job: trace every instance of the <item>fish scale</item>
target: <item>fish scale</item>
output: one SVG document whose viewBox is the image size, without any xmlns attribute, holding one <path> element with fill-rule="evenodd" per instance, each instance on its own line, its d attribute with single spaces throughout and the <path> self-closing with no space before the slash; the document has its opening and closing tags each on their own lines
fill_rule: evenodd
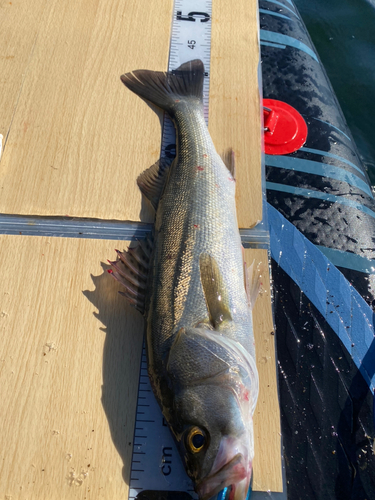
<svg viewBox="0 0 375 500">
<path fill-rule="evenodd" d="M 154 500 L 162 499 L 169 500 L 185 500 L 198 498 L 191 481 L 187 476 L 174 441 L 153 393 L 147 373 L 147 364 L 145 347 L 143 347 L 137 405 L 129 488 L 129 500 L 147 498 Z M 206 72 L 203 87 L 204 118 L 208 124 L 208 107 L 210 63 L 211 31 L 212 0 L 175 0 L 173 12 L 168 70 L 171 71 L 193 58 L 197 58 L 203 61 Z M 162 130 L 161 156 L 170 159 L 175 156 L 176 142 L 175 128 L 171 120 L 164 114 Z M 199 12 L 207 15 L 194 14 L 195 21 L 185 20 L 191 12 Z M 195 44 L 187 44 L 194 39 Z"/>
</svg>

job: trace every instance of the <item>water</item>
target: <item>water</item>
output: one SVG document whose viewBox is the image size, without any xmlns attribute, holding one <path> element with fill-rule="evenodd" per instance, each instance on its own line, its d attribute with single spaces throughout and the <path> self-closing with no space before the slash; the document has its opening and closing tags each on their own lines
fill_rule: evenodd
<svg viewBox="0 0 375 500">
<path fill-rule="evenodd" d="M 294 0 L 307 28 L 328 75 L 357 146 L 363 162 L 371 179 L 371 183 L 375 186 L 375 10 L 375 0 L 309 0 Z"/>
</svg>

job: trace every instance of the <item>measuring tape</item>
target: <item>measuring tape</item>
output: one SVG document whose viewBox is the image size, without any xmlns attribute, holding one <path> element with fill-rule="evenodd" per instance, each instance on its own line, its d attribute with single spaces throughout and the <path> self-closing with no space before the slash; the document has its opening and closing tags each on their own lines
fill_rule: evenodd
<svg viewBox="0 0 375 500">
<path fill-rule="evenodd" d="M 193 485 L 186 473 L 171 433 L 153 394 L 148 375 L 145 349 L 143 347 L 139 385 L 130 482 L 129 487 L 129 500 L 188 500 L 197 498 Z M 203 91 L 204 117 L 208 124 L 208 107 L 210 63 L 211 33 L 212 0 L 175 0 L 173 15 L 168 71 L 176 69 L 182 64 L 193 59 L 202 59 L 205 69 Z M 175 132 L 173 124 L 169 117 L 165 116 L 162 131 L 161 158 L 173 159 L 176 153 Z"/>
<path fill-rule="evenodd" d="M 188 500 L 192 498 L 197 498 L 192 483 L 186 473 L 173 438 L 152 391 L 147 372 L 147 364 L 145 348 L 143 348 L 140 375 L 137 406 L 130 480 L 129 489 L 129 499 L 146 500 L 161 500 L 162 498 L 174 500 Z M 181 494 L 176 496 L 176 491 Z"/>
</svg>

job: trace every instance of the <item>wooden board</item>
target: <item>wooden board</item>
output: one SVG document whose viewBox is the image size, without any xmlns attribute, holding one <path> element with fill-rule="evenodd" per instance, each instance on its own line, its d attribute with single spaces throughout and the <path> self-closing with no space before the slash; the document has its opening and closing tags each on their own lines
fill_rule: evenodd
<svg viewBox="0 0 375 500">
<path fill-rule="evenodd" d="M 114 247 L 124 248 L 124 242 L 78 239 L 13 236 L 1 235 L 0 283 L 0 382 L 2 389 L 0 448 L 0 498 L 22 499 L 127 499 L 143 327 L 143 318 L 117 294 L 118 286 L 104 270 L 107 266 L 101 262 L 114 257 Z M 254 489 L 280 491 L 281 485 L 280 436 L 272 324 L 269 297 L 269 283 L 266 277 L 254 314 L 257 360 L 261 383 L 259 400 L 254 420 L 255 436 Z M 246 250 L 248 263 L 254 258 L 267 264 L 267 251 Z"/>
<path fill-rule="evenodd" d="M 173 1 L 169 0 L 126 2 L 119 0 L 55 0 L 30 2 L 26 0 L 0 1 L 2 24 L 8 28 L 0 31 L 0 45 L 4 54 L 0 59 L 0 79 L 4 82 L 0 103 L 5 103 L 0 130 L 6 139 L 4 151 L 0 163 L 0 212 L 9 214 L 64 215 L 107 219 L 140 220 L 142 200 L 135 183 L 138 174 L 157 160 L 160 150 L 161 130 L 158 118 L 142 100 L 123 87 L 119 78 L 122 73 L 140 68 L 163 70 L 167 69 Z M 236 2 L 236 8 L 223 0 L 215 0 L 212 24 L 212 55 L 209 126 L 219 152 L 233 147 L 236 154 L 239 227 L 250 227 L 261 218 L 260 147 L 260 114 L 257 78 L 259 52 L 256 14 L 257 0 Z M 141 220 L 150 220 L 149 214 L 143 211 Z"/>
<path fill-rule="evenodd" d="M 15 500 L 113 499 L 127 498 L 129 476 L 143 327 L 143 318 L 117 294 L 117 287 L 100 263 L 114 254 L 114 247 L 122 248 L 124 242 L 1 235 L 0 240 L 1 251 L 0 280 L 0 378 L 2 390 L 2 402 L 0 406 L 0 497 Z"/>
<path fill-rule="evenodd" d="M 0 15 L 1 19 L 0 42 L 0 81 L 1 85 L 0 100 L 0 134 L 6 138 L 9 131 L 22 89 L 29 63 L 32 57 L 39 31 L 41 27 L 40 21 L 49 0 L 33 0 L 32 2 L 13 0 L 0 0 Z"/>
<path fill-rule="evenodd" d="M 258 39 L 257 1 L 239 1 L 234 4 L 226 0 L 215 0 L 213 4 L 209 117 L 209 130 L 219 154 L 233 148 L 235 156 L 236 178 L 236 196 L 239 228 L 250 228 L 262 219 L 261 138 L 261 109 L 258 79 L 260 49 Z"/>
<path fill-rule="evenodd" d="M 159 158 L 161 136 L 159 119 L 140 99 L 125 89 L 119 78 L 122 73 L 138 68 L 163 69 L 167 67 L 173 1 L 169 0 L 126 2 L 119 0 L 69 0 L 63 1 L 51 0 L 39 20 L 39 32 L 36 40 L 29 41 L 35 45 L 26 66 L 24 56 L 18 60 L 24 74 L 22 87 L 19 92 L 19 75 L 15 71 L 5 74 L 7 67 L 0 58 L 0 74 L 4 78 L 13 79 L 7 99 L 15 99 L 11 89 L 18 95 L 16 108 L 9 127 L 9 134 L 0 163 L 0 212 L 6 213 L 52 215 L 70 215 L 101 218 L 139 220 L 141 196 L 135 185 L 137 175 Z M 20 12 L 19 23 L 28 24 L 28 0 L 17 0 L 25 6 Z M 10 9 L 4 9 L 4 16 L 10 15 Z M 8 47 L 7 51 L 11 54 L 14 47 Z"/>
<path fill-rule="evenodd" d="M 266 250 L 245 249 L 245 259 L 247 263 L 257 265 L 262 269 L 262 285 L 260 294 L 256 302 L 253 314 L 253 321 L 256 349 L 256 362 L 259 374 L 260 386 L 259 395 L 254 417 L 255 447 L 253 491 L 265 491 L 282 492 L 281 440 L 280 415 L 277 383 L 275 341 L 271 301 L 271 291 L 268 264 L 268 255 Z"/>
</svg>

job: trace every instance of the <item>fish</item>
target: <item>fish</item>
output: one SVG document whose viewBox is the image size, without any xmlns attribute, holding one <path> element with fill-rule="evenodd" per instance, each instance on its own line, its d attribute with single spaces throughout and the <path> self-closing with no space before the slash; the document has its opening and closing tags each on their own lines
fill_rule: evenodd
<svg viewBox="0 0 375 500">
<path fill-rule="evenodd" d="M 236 216 L 234 158 L 232 153 L 225 163 L 216 150 L 205 122 L 203 110 L 203 83 L 205 71 L 202 61 L 197 59 L 183 64 L 171 72 L 139 70 L 124 74 L 121 78 L 126 87 L 146 101 L 166 112 L 176 128 L 176 157 L 172 163 L 161 160 L 140 175 L 136 183 L 155 209 L 154 235 L 124 252 L 117 250 L 117 260 L 111 262 L 110 272 L 124 287 L 123 296 L 145 316 L 148 373 L 153 391 L 174 437 L 186 470 L 201 500 L 208 500 L 226 487 L 230 488 L 230 500 L 246 500 L 251 478 L 254 453 L 253 415 L 258 397 L 259 379 L 255 359 L 255 348 L 252 319 L 252 308 L 259 290 L 259 277 L 249 280 Z"/>
</svg>

